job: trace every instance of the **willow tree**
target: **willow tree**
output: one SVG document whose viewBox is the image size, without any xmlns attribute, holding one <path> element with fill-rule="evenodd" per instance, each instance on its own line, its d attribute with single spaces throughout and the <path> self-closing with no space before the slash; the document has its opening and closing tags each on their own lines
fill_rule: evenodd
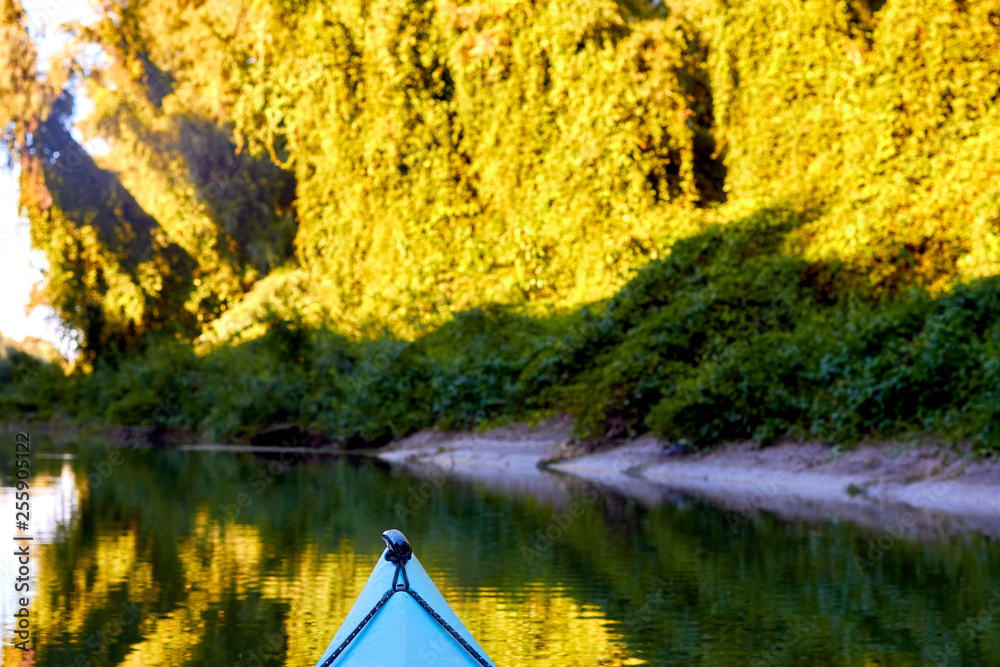
<svg viewBox="0 0 1000 667">
<path fill-rule="evenodd" d="M 202 323 L 210 321 L 241 299 L 245 291 L 260 277 L 289 261 L 296 227 L 293 178 L 269 161 L 238 152 L 227 116 L 225 65 L 234 57 L 218 26 L 199 19 L 190 3 L 105 0 L 98 21 L 77 31 L 78 43 L 102 48 L 102 62 L 86 70 L 86 87 L 95 108 L 82 125 L 86 135 L 103 139 L 110 149 L 100 160 L 101 165 L 116 173 L 138 202 L 157 219 L 165 234 L 194 258 L 194 289 L 184 308 Z"/>
<path fill-rule="evenodd" d="M 290 282 L 284 273 L 254 291 L 300 301 L 300 286 L 344 325 L 431 317 L 487 301 L 579 301 L 607 295 L 636 265 L 657 254 L 662 238 L 685 229 L 695 207 L 720 199 L 724 170 L 716 155 L 703 41 L 683 18 L 648 18 L 660 11 L 633 2 L 647 17 L 638 19 L 613 1 L 563 3 L 337 2 L 105 0 L 100 22 L 79 32 L 80 42 L 99 45 L 107 58 L 86 77 L 95 109 L 85 129 L 111 146 L 99 164 L 115 172 L 171 239 L 193 257 L 195 289 L 184 308 L 206 323 L 240 300 L 244 291 L 289 256 L 295 233 L 295 259 L 302 268 Z"/>
<path fill-rule="evenodd" d="M 90 361 L 106 351 L 137 345 L 145 334 L 158 330 L 181 331 L 187 323 L 178 313 L 178 302 L 190 288 L 190 263 L 187 254 L 163 235 L 155 220 L 141 208 L 113 174 L 99 168 L 70 134 L 68 126 L 73 104 L 72 96 L 63 89 L 70 71 L 55 61 L 46 76 L 37 72 L 37 52 L 26 28 L 25 15 L 18 0 L 3 0 L 3 22 L 0 37 L 0 71 L 0 116 L 8 159 L 20 165 L 20 208 L 29 220 L 32 245 L 43 252 L 49 264 L 35 299 L 52 306 L 67 327 L 79 333 L 84 359 Z"/>
</svg>

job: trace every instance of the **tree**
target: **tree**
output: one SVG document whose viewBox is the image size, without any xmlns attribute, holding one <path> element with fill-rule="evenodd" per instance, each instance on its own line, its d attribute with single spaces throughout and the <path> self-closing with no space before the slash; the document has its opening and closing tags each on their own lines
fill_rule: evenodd
<svg viewBox="0 0 1000 667">
<path fill-rule="evenodd" d="M 155 220 L 144 211 L 113 174 L 99 168 L 67 130 L 73 106 L 72 96 L 63 89 L 68 70 L 55 67 L 49 69 L 58 76 L 44 79 L 37 74 L 37 52 L 26 29 L 24 12 L 17 0 L 4 0 L 0 49 L 4 73 L 0 83 L 0 101 L 8 159 L 20 164 L 20 207 L 29 220 L 33 246 L 43 251 L 50 265 L 35 298 L 52 306 L 68 328 L 79 333 L 84 361 L 90 361 L 111 350 L 137 345 L 145 333 L 158 329 L 181 330 L 190 323 L 177 316 L 176 300 L 190 290 L 190 260 L 184 251 L 164 237 Z"/>
</svg>

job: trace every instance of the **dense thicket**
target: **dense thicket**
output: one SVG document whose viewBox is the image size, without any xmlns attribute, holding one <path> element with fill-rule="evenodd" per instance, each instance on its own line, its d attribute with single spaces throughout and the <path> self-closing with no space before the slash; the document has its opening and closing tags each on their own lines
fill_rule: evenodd
<svg viewBox="0 0 1000 667">
<path fill-rule="evenodd" d="M 613 2 L 501 3 L 417 2 L 354 2 L 254 3 L 245 20 L 258 28 L 240 33 L 249 65 L 237 68 L 240 86 L 233 115 L 254 149 L 265 150 L 295 171 L 298 184 L 298 258 L 320 297 L 344 318 L 357 322 L 359 313 L 392 324 L 409 315 L 428 317 L 492 300 L 509 302 L 553 297 L 577 301 L 607 294 L 640 259 L 653 254 L 656 241 L 683 207 L 720 198 L 723 169 L 713 157 L 711 104 L 702 45 L 683 19 L 629 21 Z"/>
<path fill-rule="evenodd" d="M 351 445 L 382 443 L 424 427 L 475 428 L 565 412 L 576 416 L 580 436 L 628 436 L 650 431 L 703 446 L 733 439 L 755 438 L 768 442 L 787 435 L 850 443 L 867 436 L 930 432 L 971 441 L 986 452 L 1000 447 L 1000 278 L 987 278 L 934 297 L 921 288 L 873 305 L 862 292 L 841 291 L 833 297 L 821 287 L 822 272 L 809 262 L 775 252 L 801 227 L 792 210 L 768 210 L 678 241 L 667 258 L 651 262 L 602 308 L 587 308 L 563 317 L 531 317 L 508 307 L 492 306 L 470 310 L 411 342 L 391 339 L 359 341 L 281 317 L 263 323 L 264 336 L 199 357 L 188 346 L 170 341 L 72 380 L 62 395 L 62 409 L 103 422 L 139 424 L 204 433 L 217 438 L 247 438 L 269 425 L 291 422 Z"/>
<path fill-rule="evenodd" d="M 182 248 L 195 262 L 186 276 L 194 286 L 182 310 L 203 325 L 236 304 L 257 279 L 286 262 L 291 255 L 295 231 L 294 178 L 269 161 L 238 153 L 231 125 L 219 106 L 225 103 L 212 93 L 213 82 L 218 82 L 219 48 L 188 54 L 193 60 L 179 60 L 160 39 L 161 32 L 183 25 L 184 17 L 177 6 L 166 14 L 153 13 L 153 4 L 107 1 L 103 18 L 93 25 L 77 29 L 79 42 L 101 47 L 104 61 L 87 69 L 87 91 L 95 107 L 85 120 L 84 131 L 105 141 L 111 149 L 99 162 L 116 173 L 141 205 L 157 220 L 165 235 Z M 192 84 L 191 76 L 209 67 L 215 79 Z M 157 20 L 176 21 L 157 30 Z M 208 48 L 204 38 L 195 45 Z"/>
<path fill-rule="evenodd" d="M 139 204 L 195 262 L 185 311 L 204 325 L 238 304 L 259 278 L 290 260 L 295 236 L 295 262 L 244 305 L 213 326 L 215 333 L 239 331 L 266 307 L 294 307 L 351 332 L 366 321 L 411 333 L 413 321 L 443 321 L 450 312 L 488 302 L 548 301 L 567 305 L 608 296 L 640 265 L 698 226 L 697 207 L 722 200 L 793 206 L 810 221 L 788 240 L 790 252 L 841 270 L 843 277 L 878 294 L 921 283 L 941 290 L 955 279 L 992 275 L 996 270 L 1000 128 L 996 101 L 1000 85 L 1000 3 L 996 0 L 963 3 L 854 0 L 672 0 L 641 18 L 613 2 L 391 2 L 104 0 L 102 21 L 76 31 L 81 44 L 101 46 L 103 59 L 81 61 L 96 108 L 85 127 L 112 146 L 100 164 L 116 173 Z"/>
<path fill-rule="evenodd" d="M 63 89 L 69 70 L 56 61 L 45 76 L 36 74 L 36 52 L 26 27 L 26 18 L 17 1 L 4 0 L 0 53 L 0 124 L 9 159 L 20 167 L 20 204 L 31 223 L 32 246 L 43 251 L 49 263 L 38 298 L 55 308 L 66 326 L 81 337 L 83 359 L 89 362 L 103 354 L 134 348 L 145 334 L 161 329 L 173 334 L 186 323 L 178 318 L 188 282 L 187 259 L 182 249 L 161 234 L 156 220 L 144 211 L 114 173 L 99 168 L 72 136 L 66 123 L 73 106 L 72 96 Z"/>
<path fill-rule="evenodd" d="M 193 324 L 181 306 L 191 289 L 192 260 L 184 250 L 165 236 L 154 218 L 147 213 L 113 173 L 100 169 L 66 129 L 66 120 L 72 100 L 65 95 L 55 102 L 46 120 L 36 126 L 28 145 L 30 157 L 21 163 L 21 203 L 31 222 L 30 232 L 33 246 L 43 251 L 49 261 L 40 298 L 57 310 L 66 325 L 79 332 L 85 358 L 90 361 L 100 356 L 135 349 L 145 335 L 162 329 L 172 334 Z"/>
<path fill-rule="evenodd" d="M 992 374 L 996 363 L 996 276 L 1000 261 L 1000 0 L 910 2 L 903 0 L 675 0 L 630 10 L 610 1 L 531 1 L 105 0 L 101 22 L 75 31 L 80 44 L 101 46 L 101 59 L 76 58 L 39 76 L 16 1 L 5 0 L 3 104 L 6 150 L 22 162 L 22 203 L 53 268 L 42 294 L 83 337 L 96 369 L 65 399 L 79 411 L 115 421 L 135 420 L 164 392 L 184 397 L 176 425 L 239 437 L 268 422 L 294 420 L 350 441 L 376 441 L 427 425 L 463 426 L 566 409 L 590 435 L 655 431 L 703 443 L 737 437 L 773 438 L 789 432 L 841 439 L 924 429 L 996 443 Z M 96 106 L 83 129 L 109 143 L 110 152 L 72 178 L 56 173 L 67 141 L 65 80 L 77 71 Z M 235 376 L 247 390 L 226 391 Z"/>
<path fill-rule="evenodd" d="M 66 394 L 65 361 L 59 351 L 46 341 L 31 336 L 19 342 L 5 337 L 0 331 L 0 415 L 23 413 L 36 413 L 40 409 L 45 411 L 65 400 Z"/>
<path fill-rule="evenodd" d="M 238 154 L 230 130 L 173 100 L 172 79 L 151 61 L 135 14 L 143 5 L 105 3 L 106 18 L 91 27 L 74 27 L 82 43 L 103 48 L 99 66 L 81 54 L 77 60 L 62 54 L 41 74 L 25 16 L 17 0 L 5 0 L 1 53 L 4 74 L 0 84 L 0 123 L 9 159 L 20 167 L 20 208 L 31 223 L 32 244 L 44 252 L 49 265 L 37 300 L 53 307 L 70 330 L 78 333 L 84 361 L 137 349 L 149 334 L 194 337 L 205 324 L 236 303 L 257 278 L 289 259 L 294 235 L 294 178 L 268 162 Z M 85 74 L 95 108 L 87 119 L 88 129 L 110 145 L 110 154 L 94 160 L 69 132 L 74 99 L 66 83 Z"/>
<path fill-rule="evenodd" d="M 997 0 L 911 2 L 906 0 L 811 0 L 805 1 L 739 0 L 720 5 L 701 23 L 712 36 L 709 60 L 720 142 L 726 149 L 730 197 L 780 200 L 822 211 L 800 231 L 791 246 L 810 260 L 842 264 L 857 284 L 891 292 L 916 283 L 942 288 L 956 279 L 997 274 L 998 246 L 1000 150 L 1000 5 Z"/>
</svg>

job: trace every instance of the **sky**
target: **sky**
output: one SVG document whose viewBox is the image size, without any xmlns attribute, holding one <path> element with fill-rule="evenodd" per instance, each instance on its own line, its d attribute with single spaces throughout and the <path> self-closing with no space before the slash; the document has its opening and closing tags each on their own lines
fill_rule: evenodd
<svg viewBox="0 0 1000 667">
<path fill-rule="evenodd" d="M 46 307 L 38 307 L 29 315 L 25 312 L 32 286 L 41 279 L 45 261 L 41 253 L 31 250 L 27 222 L 18 216 L 18 171 L 0 167 L 0 330 L 6 337 L 20 340 L 27 336 L 41 337 L 55 344 L 64 354 L 73 355 L 72 344 L 66 340 L 52 310 Z M 58 25 L 71 20 L 89 21 L 94 15 L 87 0 L 22 0 L 32 34 L 38 36 L 40 66 L 44 67 L 50 56 L 63 46 L 65 39 L 57 30 Z M 89 106 L 86 101 L 78 99 L 77 118 L 85 114 Z M 79 141 L 79 133 L 74 133 Z"/>
</svg>

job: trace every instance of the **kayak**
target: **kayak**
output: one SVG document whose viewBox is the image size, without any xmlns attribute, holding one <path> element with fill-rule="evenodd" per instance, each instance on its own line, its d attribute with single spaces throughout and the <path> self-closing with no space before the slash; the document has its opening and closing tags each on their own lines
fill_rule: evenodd
<svg viewBox="0 0 1000 667">
<path fill-rule="evenodd" d="M 449 606 L 417 559 L 404 535 L 399 530 L 387 530 L 381 535 L 386 547 L 353 606 L 318 663 L 316 667 L 496 667 Z"/>
</svg>

